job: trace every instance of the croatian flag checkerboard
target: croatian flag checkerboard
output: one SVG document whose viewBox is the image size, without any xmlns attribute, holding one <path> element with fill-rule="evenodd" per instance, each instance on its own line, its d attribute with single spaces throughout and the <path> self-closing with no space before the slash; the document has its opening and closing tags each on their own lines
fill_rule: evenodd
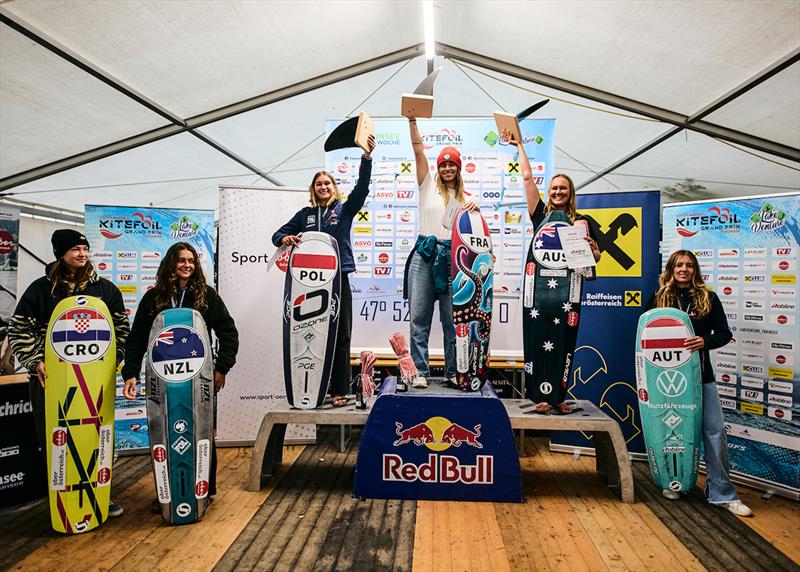
<svg viewBox="0 0 800 572">
<path fill-rule="evenodd" d="M 55 351 L 60 358 L 66 361 L 78 363 L 85 363 L 99 359 L 105 354 L 111 342 L 112 332 L 111 325 L 102 313 L 92 308 L 73 308 L 60 315 L 51 329 L 51 342 Z"/>
</svg>

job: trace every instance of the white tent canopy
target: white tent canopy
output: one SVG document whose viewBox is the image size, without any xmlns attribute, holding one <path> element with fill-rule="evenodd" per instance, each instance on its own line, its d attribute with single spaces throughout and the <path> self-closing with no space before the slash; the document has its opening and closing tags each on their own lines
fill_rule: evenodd
<svg viewBox="0 0 800 572">
<path fill-rule="evenodd" d="M 325 119 L 347 117 L 363 109 L 375 117 L 398 116 L 400 95 L 411 90 L 426 75 L 421 1 L 120 1 L 10 0 L 0 6 L 0 189 L 18 199 L 75 210 L 92 203 L 217 208 L 217 185 L 279 184 L 302 187 L 325 164 L 322 143 Z M 791 1 L 543 2 L 434 0 L 437 65 L 444 66 L 435 88 L 437 116 L 488 116 L 500 107 L 515 112 L 546 96 L 553 100 L 537 117 L 556 117 L 556 171 L 569 173 L 585 189 L 664 187 L 691 177 L 706 188 L 706 196 L 738 196 L 800 189 L 800 2 Z"/>
</svg>

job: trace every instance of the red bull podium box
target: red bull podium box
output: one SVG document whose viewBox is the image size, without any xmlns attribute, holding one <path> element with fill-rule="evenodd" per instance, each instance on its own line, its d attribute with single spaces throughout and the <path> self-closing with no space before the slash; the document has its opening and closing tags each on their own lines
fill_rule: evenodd
<svg viewBox="0 0 800 572">
<path fill-rule="evenodd" d="M 355 474 L 354 495 L 363 498 L 446 500 L 504 502 L 522 502 L 520 466 L 510 422 L 505 408 L 487 383 L 480 393 L 467 393 L 442 386 L 430 388 L 425 392 L 397 394 L 395 378 L 387 378 L 368 418 L 359 449 Z"/>
</svg>

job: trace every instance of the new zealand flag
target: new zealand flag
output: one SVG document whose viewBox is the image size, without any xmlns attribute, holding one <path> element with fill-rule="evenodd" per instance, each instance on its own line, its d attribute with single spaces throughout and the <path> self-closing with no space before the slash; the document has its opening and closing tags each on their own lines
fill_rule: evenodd
<svg viewBox="0 0 800 572">
<path fill-rule="evenodd" d="M 173 326 L 158 333 L 151 342 L 150 357 L 154 371 L 161 377 L 169 381 L 179 381 L 189 379 L 198 373 L 204 364 L 207 352 L 204 341 L 197 331 L 185 326 Z"/>
</svg>

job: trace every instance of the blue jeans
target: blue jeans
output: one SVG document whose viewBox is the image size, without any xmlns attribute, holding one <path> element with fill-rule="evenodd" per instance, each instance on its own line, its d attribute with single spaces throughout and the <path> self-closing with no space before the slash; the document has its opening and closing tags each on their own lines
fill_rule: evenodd
<svg viewBox="0 0 800 572">
<path fill-rule="evenodd" d="M 703 437 L 704 451 L 707 475 L 704 491 L 709 503 L 714 504 L 726 504 L 739 499 L 738 495 L 730 480 L 728 447 L 723 415 L 716 383 L 703 383 Z"/>
<path fill-rule="evenodd" d="M 443 332 L 445 360 L 445 376 L 451 377 L 456 375 L 455 362 L 455 336 L 452 313 L 452 300 L 450 291 L 437 297 L 435 291 L 431 268 L 434 261 L 427 262 L 415 251 L 408 266 L 408 296 L 410 308 L 410 353 L 420 376 L 428 377 L 430 373 L 428 358 L 428 344 L 433 314 L 434 303 L 437 299 L 439 303 L 439 314 Z"/>
</svg>

